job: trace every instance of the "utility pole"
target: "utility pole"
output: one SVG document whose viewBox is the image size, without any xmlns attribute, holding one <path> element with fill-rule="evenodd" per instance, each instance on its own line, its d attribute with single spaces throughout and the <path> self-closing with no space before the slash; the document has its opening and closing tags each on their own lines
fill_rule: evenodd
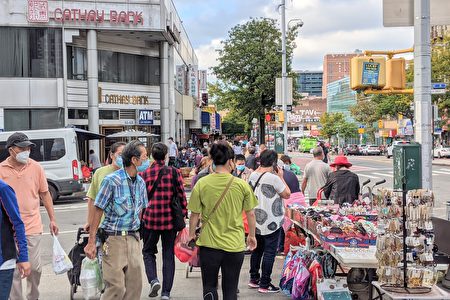
<svg viewBox="0 0 450 300">
<path fill-rule="evenodd" d="M 422 167 L 422 187 L 425 189 L 432 189 L 432 134 L 432 130 L 431 125 L 432 121 L 431 88 L 431 67 L 430 14 L 430 0 L 414 0 L 414 95 L 416 128 L 415 133 L 415 140 L 421 144 L 422 149 L 421 153 Z"/>
<path fill-rule="evenodd" d="M 282 106 L 282 110 L 284 115 L 283 128 L 283 133 L 284 137 L 283 142 L 284 143 L 283 150 L 284 154 L 288 155 L 287 146 L 288 125 L 287 110 L 287 79 L 286 46 L 286 7 L 285 0 L 281 0 L 281 6 L 280 4 L 281 12 L 281 20 L 282 42 L 282 67 L 281 88 Z"/>
</svg>

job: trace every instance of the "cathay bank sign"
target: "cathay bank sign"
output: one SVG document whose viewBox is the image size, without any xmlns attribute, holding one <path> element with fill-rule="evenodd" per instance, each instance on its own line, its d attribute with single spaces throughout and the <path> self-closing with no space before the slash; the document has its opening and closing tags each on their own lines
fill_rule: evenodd
<svg viewBox="0 0 450 300">
<path fill-rule="evenodd" d="M 70 7 L 72 8 L 63 7 L 49 8 L 48 0 L 28 0 L 28 11 L 27 18 L 28 22 L 33 22 L 44 23 L 52 20 L 56 23 L 83 24 L 89 25 L 106 23 L 115 24 L 123 24 L 133 26 L 140 26 L 144 25 L 143 11 L 137 11 L 112 9 L 108 10 L 102 9 L 92 9 L 81 7 Z M 72 2 L 71 6 L 77 4 Z"/>
</svg>

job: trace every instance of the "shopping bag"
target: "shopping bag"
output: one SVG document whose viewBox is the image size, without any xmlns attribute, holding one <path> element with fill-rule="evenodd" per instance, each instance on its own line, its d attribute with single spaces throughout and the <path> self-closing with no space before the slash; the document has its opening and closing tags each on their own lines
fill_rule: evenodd
<svg viewBox="0 0 450 300">
<path fill-rule="evenodd" d="M 83 292 L 84 299 L 87 300 L 94 298 L 103 290 L 103 282 L 100 267 L 97 258 L 91 260 L 89 257 L 85 257 L 82 262 L 80 276 L 80 282 Z"/>
<path fill-rule="evenodd" d="M 56 275 L 65 273 L 73 268 L 73 265 L 71 261 L 60 244 L 56 236 L 54 234 L 53 236 L 53 255 L 52 259 L 53 269 Z"/>
<path fill-rule="evenodd" d="M 188 228 L 185 228 L 179 232 L 175 240 L 174 252 L 176 257 L 183 263 L 189 262 L 195 253 L 194 254 L 195 246 L 193 247 L 192 248 L 189 244 L 190 240 L 189 239 L 189 232 Z"/>
</svg>

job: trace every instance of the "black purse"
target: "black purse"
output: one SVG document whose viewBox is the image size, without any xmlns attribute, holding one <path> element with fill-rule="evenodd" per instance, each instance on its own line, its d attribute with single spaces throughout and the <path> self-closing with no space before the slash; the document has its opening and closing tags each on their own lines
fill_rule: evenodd
<svg viewBox="0 0 450 300">
<path fill-rule="evenodd" d="M 177 173 L 175 169 L 176 168 L 172 168 L 172 184 L 173 196 L 170 204 L 172 217 L 173 229 L 177 231 L 180 231 L 186 227 L 185 219 L 185 215 L 183 214 L 183 210 L 181 202 L 182 202 L 182 198 L 178 196 L 177 187 L 176 189 L 177 183 Z"/>
</svg>

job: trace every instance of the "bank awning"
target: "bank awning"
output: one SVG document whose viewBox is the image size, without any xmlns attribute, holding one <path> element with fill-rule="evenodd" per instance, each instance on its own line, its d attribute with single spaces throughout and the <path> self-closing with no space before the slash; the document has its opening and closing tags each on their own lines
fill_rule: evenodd
<svg viewBox="0 0 450 300">
<path fill-rule="evenodd" d="M 100 134 L 89 131 L 83 129 L 77 128 L 73 128 L 75 131 L 77 135 L 78 140 L 80 141 L 99 140 L 105 138 L 105 136 Z"/>
</svg>

